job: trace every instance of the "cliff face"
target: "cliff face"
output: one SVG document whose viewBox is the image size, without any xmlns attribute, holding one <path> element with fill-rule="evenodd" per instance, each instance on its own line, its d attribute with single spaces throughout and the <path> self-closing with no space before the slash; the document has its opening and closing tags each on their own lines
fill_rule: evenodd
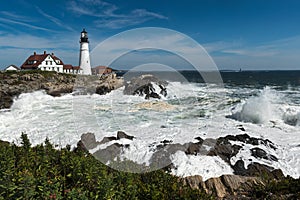
<svg viewBox="0 0 300 200">
<path fill-rule="evenodd" d="M 31 92 L 38 90 L 45 90 L 49 95 L 54 96 L 60 96 L 66 93 L 72 93 L 75 89 L 80 87 L 84 87 L 87 93 L 87 87 L 88 89 L 88 93 L 106 94 L 106 93 L 123 85 L 123 80 L 117 78 L 112 74 L 102 78 L 95 76 L 79 76 L 67 74 L 62 74 L 54 72 L 32 71 L 26 71 L 22 72 L 0 72 L 0 109 L 10 108 L 13 102 L 13 99 L 22 93 L 26 93 Z"/>
</svg>

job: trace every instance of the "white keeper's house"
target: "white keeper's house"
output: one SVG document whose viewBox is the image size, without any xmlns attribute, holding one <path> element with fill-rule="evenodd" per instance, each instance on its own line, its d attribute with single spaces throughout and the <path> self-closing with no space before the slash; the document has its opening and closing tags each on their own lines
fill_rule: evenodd
<svg viewBox="0 0 300 200">
<path fill-rule="evenodd" d="M 43 54 L 38 54 L 35 52 L 27 58 L 25 62 L 21 65 L 21 69 L 24 70 L 31 70 L 38 69 L 44 71 L 54 71 L 62 73 L 81 74 L 82 74 L 82 69 L 78 66 L 73 66 L 69 64 L 64 64 L 62 60 L 54 55 L 53 53 L 49 54 L 45 50 Z"/>
</svg>

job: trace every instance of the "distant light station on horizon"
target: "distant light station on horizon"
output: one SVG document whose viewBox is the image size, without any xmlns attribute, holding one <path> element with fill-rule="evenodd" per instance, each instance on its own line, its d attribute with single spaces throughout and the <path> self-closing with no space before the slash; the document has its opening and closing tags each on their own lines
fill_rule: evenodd
<svg viewBox="0 0 300 200">
<path fill-rule="evenodd" d="M 80 44 L 80 51 L 79 62 L 79 66 L 82 70 L 84 75 L 90 75 L 92 74 L 90 61 L 89 48 L 88 34 L 84 28 L 82 32 L 81 31 Z"/>
</svg>

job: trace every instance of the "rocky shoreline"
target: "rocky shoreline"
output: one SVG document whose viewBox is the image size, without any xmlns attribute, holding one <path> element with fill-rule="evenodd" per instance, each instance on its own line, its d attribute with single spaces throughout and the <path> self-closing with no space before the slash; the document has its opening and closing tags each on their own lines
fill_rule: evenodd
<svg viewBox="0 0 300 200">
<path fill-rule="evenodd" d="M 233 170 L 234 175 L 223 175 L 219 177 L 211 178 L 205 180 L 199 175 L 185 177 L 180 179 L 187 185 L 194 189 L 204 190 L 208 194 L 227 199 L 251 199 L 251 192 L 258 187 L 264 187 L 271 181 L 281 181 L 286 179 L 281 169 L 275 169 L 272 167 L 262 164 L 253 162 L 246 167 L 243 160 L 239 160 L 234 164 L 230 162 L 231 158 L 237 155 L 244 144 L 250 144 L 254 147 L 250 150 L 253 156 L 262 159 L 276 161 L 276 157 L 267 153 L 257 145 L 263 145 L 272 148 L 276 148 L 275 144 L 268 140 L 251 137 L 245 133 L 240 135 L 229 135 L 215 139 L 203 139 L 199 137 L 195 138 L 199 142 L 193 143 L 177 144 L 164 140 L 154 147 L 155 151 L 151 159 L 151 163 L 149 169 L 151 172 L 151 164 L 159 162 L 171 162 L 170 155 L 178 151 L 182 151 L 187 155 L 196 155 L 218 156 L 227 163 L 228 163 Z M 105 137 L 100 141 L 96 141 L 95 135 L 91 133 L 82 134 L 81 139 L 78 143 L 78 148 L 82 149 L 91 153 L 99 160 L 103 163 L 110 163 L 116 160 L 119 160 L 118 157 L 126 148 L 130 148 L 130 144 L 123 144 L 118 141 L 123 140 L 134 140 L 135 138 L 121 131 L 118 131 L 116 136 Z M 133 165 L 123 164 L 120 162 L 117 168 L 126 171 L 126 168 L 121 167 L 134 167 L 134 170 L 141 172 L 145 169 L 147 172 L 147 167 L 136 163 Z M 176 166 L 172 163 L 164 168 L 167 171 L 171 172 Z M 107 144 L 105 148 L 99 149 L 96 151 L 92 151 L 98 147 L 96 146 Z M 231 144 L 231 141 L 240 142 L 242 145 Z M 207 146 L 212 146 L 208 151 Z"/>
<path fill-rule="evenodd" d="M 79 89 L 81 93 L 96 93 L 101 95 L 123 86 L 123 79 L 117 78 L 115 74 L 111 74 L 103 77 L 65 74 L 53 72 L 39 71 L 22 71 L 18 72 L 0 72 L 0 109 L 9 109 L 13 102 L 14 98 L 23 93 L 27 93 L 32 92 L 39 90 L 45 90 L 47 94 L 57 97 L 67 93 L 71 93 Z"/>
</svg>

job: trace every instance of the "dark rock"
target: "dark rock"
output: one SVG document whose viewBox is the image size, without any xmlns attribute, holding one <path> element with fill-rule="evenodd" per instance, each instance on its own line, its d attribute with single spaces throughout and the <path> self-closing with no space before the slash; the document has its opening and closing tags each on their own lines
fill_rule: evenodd
<svg viewBox="0 0 300 200">
<path fill-rule="evenodd" d="M 200 149 L 202 145 L 198 143 L 187 143 L 187 147 L 188 146 L 185 152 L 186 154 L 193 155 L 197 155 L 198 152 L 199 154 L 200 150 Z"/>
<path fill-rule="evenodd" d="M 279 180 L 283 179 L 284 177 L 284 175 L 281 169 L 275 169 L 272 167 L 265 165 L 257 163 L 252 163 L 248 165 L 247 169 L 246 176 L 251 176 L 264 177 L 270 180 L 274 179 Z"/>
<path fill-rule="evenodd" d="M 77 146 L 75 150 L 76 151 L 80 150 L 81 151 L 88 152 L 88 150 L 85 146 L 81 140 L 77 143 Z"/>
<path fill-rule="evenodd" d="M 241 125 L 236 126 L 238 127 L 238 129 L 242 131 L 246 131 L 244 127 Z"/>
<path fill-rule="evenodd" d="M 238 175 L 242 175 L 242 176 L 246 175 L 246 171 L 248 170 L 245 169 L 245 165 L 243 160 L 239 160 L 234 164 L 236 165 L 232 166 L 233 170 L 234 170 L 234 174 Z"/>
<path fill-rule="evenodd" d="M 262 149 L 255 147 L 257 148 L 253 148 L 249 151 L 251 151 L 251 155 L 255 157 L 256 158 L 260 158 L 268 160 L 277 161 L 279 160 L 273 155 L 269 154 L 267 154 L 267 152 Z"/>
<path fill-rule="evenodd" d="M 160 99 L 161 98 L 157 93 L 153 92 L 149 93 L 151 94 L 146 94 L 145 99 L 155 98 Z"/>
<path fill-rule="evenodd" d="M 167 166 L 171 164 L 172 164 L 170 157 L 173 153 L 174 154 L 178 151 L 180 151 L 185 152 L 187 148 L 185 145 L 179 144 L 168 144 L 164 145 L 160 144 L 161 145 L 157 145 L 156 150 L 153 154 L 150 160 L 150 166 L 152 167 L 163 166 Z"/>
<path fill-rule="evenodd" d="M 130 82 L 125 84 L 125 88 L 123 92 L 126 95 L 138 95 L 142 96 L 145 95 L 145 99 L 153 98 L 157 98 L 159 99 L 162 97 L 158 94 L 162 94 L 160 95 L 165 96 L 167 95 L 167 91 L 165 85 L 166 87 L 167 83 L 166 81 L 163 81 L 152 75 L 148 74 L 149 75 L 142 75 L 138 77 L 132 78 Z M 160 91 L 155 91 L 155 89 L 153 86 L 153 84 L 159 85 Z"/>
<path fill-rule="evenodd" d="M 96 87 L 96 89 L 95 93 L 100 95 L 104 95 L 112 91 L 113 90 L 115 89 L 113 88 L 107 88 L 109 87 L 102 85 L 104 86 L 100 86 Z"/>
<path fill-rule="evenodd" d="M 201 143 L 203 143 L 204 140 L 200 137 L 198 137 L 194 138 L 199 141 Z"/>
<path fill-rule="evenodd" d="M 217 156 L 221 157 L 224 161 L 230 164 L 230 161 L 231 157 L 236 156 L 239 151 L 242 147 L 238 145 L 231 145 L 228 141 L 221 138 L 221 140 L 218 139 L 217 143 L 216 144 L 212 150 L 207 154 L 213 156 Z"/>
<path fill-rule="evenodd" d="M 112 136 L 113 137 L 103 137 L 103 139 L 98 143 L 101 144 L 107 143 L 111 141 L 117 140 L 117 138 Z"/>
<path fill-rule="evenodd" d="M 122 131 L 118 131 L 117 134 L 117 139 L 122 139 L 123 138 L 131 140 L 133 140 L 134 136 L 130 136 L 126 134 L 126 133 Z"/>
<path fill-rule="evenodd" d="M 239 127 L 238 129 L 242 131 L 246 131 L 244 127 Z"/>
<path fill-rule="evenodd" d="M 167 96 L 167 92 L 166 88 L 162 85 L 159 85 L 160 89 L 161 89 L 160 94 L 164 96 L 165 98 Z"/>
<path fill-rule="evenodd" d="M 86 134 L 82 134 L 81 139 L 82 144 L 84 145 L 87 150 L 93 149 L 93 148 L 97 147 L 98 143 L 99 144 L 96 140 L 95 135 L 92 133 L 84 133 Z"/>
<path fill-rule="evenodd" d="M 240 135 L 236 135 L 236 136 L 237 141 L 244 142 L 242 143 L 247 143 L 248 140 L 249 142 L 250 136 L 247 134 L 242 134 Z"/>
<path fill-rule="evenodd" d="M 93 156 L 99 160 L 103 163 L 107 163 L 109 161 L 113 161 L 116 157 L 120 155 L 121 151 L 121 149 L 122 145 L 116 143 L 109 146 L 104 149 L 101 149 L 92 154 L 94 155 Z"/>
<path fill-rule="evenodd" d="M 168 144 L 174 142 L 171 140 L 164 140 L 159 143 Z"/>
</svg>

